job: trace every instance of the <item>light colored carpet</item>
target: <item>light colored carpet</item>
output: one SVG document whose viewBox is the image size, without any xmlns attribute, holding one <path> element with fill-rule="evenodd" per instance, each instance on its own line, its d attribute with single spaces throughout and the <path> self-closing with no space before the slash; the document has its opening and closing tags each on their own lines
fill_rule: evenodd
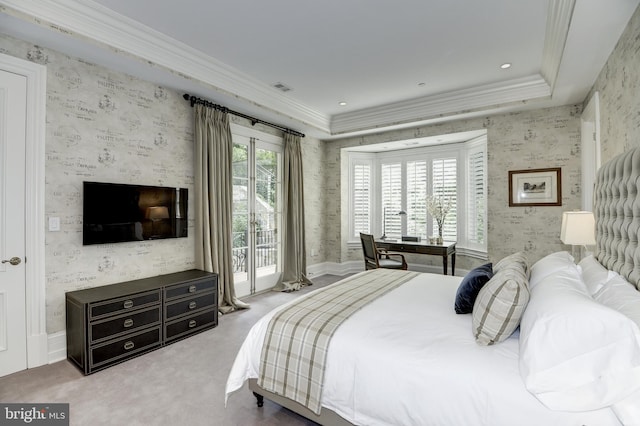
<svg viewBox="0 0 640 426">
<path fill-rule="evenodd" d="M 313 278 L 314 285 L 295 293 L 268 292 L 243 299 L 252 305 L 250 309 L 219 316 L 218 327 L 85 377 L 69 360 L 20 372 L 0 378 L 0 401 L 7 403 L 69 403 L 71 425 L 252 425 L 310 425 L 315 424 L 267 400 L 262 408 L 257 408 L 255 398 L 247 388 L 238 391 L 230 397 L 228 405 L 224 408 L 224 392 L 227 376 L 239 348 L 250 328 L 265 313 L 297 296 L 341 279 L 337 276 L 326 275 Z"/>
</svg>

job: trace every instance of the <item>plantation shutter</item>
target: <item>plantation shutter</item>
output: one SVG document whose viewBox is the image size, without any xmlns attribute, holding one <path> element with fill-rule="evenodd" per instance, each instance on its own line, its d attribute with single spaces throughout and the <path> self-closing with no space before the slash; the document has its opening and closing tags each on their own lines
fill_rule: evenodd
<svg viewBox="0 0 640 426">
<path fill-rule="evenodd" d="M 382 228 L 385 235 L 388 236 L 400 237 L 401 233 L 401 216 L 397 214 L 401 211 L 402 205 L 402 164 L 398 162 L 396 163 L 387 163 L 381 165 L 381 191 L 382 213 Z"/>
<path fill-rule="evenodd" d="M 358 238 L 360 232 L 370 234 L 371 208 L 371 164 L 367 163 L 355 163 L 353 167 L 353 181 L 352 185 L 353 191 L 353 204 L 352 208 L 353 216 L 353 233 L 352 237 Z"/>
<path fill-rule="evenodd" d="M 485 172 L 486 154 L 484 148 L 479 148 L 470 150 L 468 164 L 468 175 L 467 224 L 468 242 L 484 246 L 486 242 L 486 220 L 485 216 L 486 208 L 486 183 Z"/>
<path fill-rule="evenodd" d="M 428 178 L 428 164 L 426 160 L 408 161 L 406 165 L 406 185 L 407 189 L 406 193 L 407 217 L 407 235 L 418 236 L 427 239 L 427 212 L 426 205 Z"/>
<path fill-rule="evenodd" d="M 457 241 L 457 160 L 454 156 L 450 158 L 440 158 L 432 160 L 432 194 L 435 196 L 440 196 L 447 200 L 451 200 L 451 208 L 446 218 L 443 230 L 443 236 L 444 240 L 453 241 Z M 433 219 L 433 234 L 436 235 L 438 231 L 437 223 Z"/>
</svg>

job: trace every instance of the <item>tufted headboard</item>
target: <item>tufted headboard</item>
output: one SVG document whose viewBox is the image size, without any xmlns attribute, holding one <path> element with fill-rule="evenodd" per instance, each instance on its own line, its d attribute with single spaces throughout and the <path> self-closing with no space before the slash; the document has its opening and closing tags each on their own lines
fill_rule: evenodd
<svg viewBox="0 0 640 426">
<path fill-rule="evenodd" d="M 617 272 L 640 289 L 640 248 L 638 244 L 640 229 L 640 148 L 635 148 L 612 159 L 600 168 L 596 177 L 594 196 L 594 212 L 596 223 L 596 243 L 595 258 L 608 269 Z"/>
</svg>

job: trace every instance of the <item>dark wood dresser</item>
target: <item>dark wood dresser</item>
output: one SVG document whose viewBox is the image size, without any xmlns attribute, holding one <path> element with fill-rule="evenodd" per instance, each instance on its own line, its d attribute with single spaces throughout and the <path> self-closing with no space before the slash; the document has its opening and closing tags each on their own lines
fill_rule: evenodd
<svg viewBox="0 0 640 426">
<path fill-rule="evenodd" d="M 196 270 L 179 272 L 66 293 L 66 321 L 67 357 L 86 374 L 92 373 L 218 325 L 217 274 Z"/>
</svg>

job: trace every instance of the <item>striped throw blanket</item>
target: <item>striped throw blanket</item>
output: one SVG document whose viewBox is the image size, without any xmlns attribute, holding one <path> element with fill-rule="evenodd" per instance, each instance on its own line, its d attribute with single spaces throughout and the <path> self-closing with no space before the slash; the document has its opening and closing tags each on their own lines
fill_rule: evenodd
<svg viewBox="0 0 640 426">
<path fill-rule="evenodd" d="M 269 323 L 262 350 L 258 384 L 264 389 L 298 402 L 319 415 L 327 351 L 332 336 L 340 325 L 351 315 L 372 301 L 417 276 L 417 272 L 396 270 L 376 269 L 343 280 L 335 284 L 314 292 L 276 313 Z"/>
</svg>

